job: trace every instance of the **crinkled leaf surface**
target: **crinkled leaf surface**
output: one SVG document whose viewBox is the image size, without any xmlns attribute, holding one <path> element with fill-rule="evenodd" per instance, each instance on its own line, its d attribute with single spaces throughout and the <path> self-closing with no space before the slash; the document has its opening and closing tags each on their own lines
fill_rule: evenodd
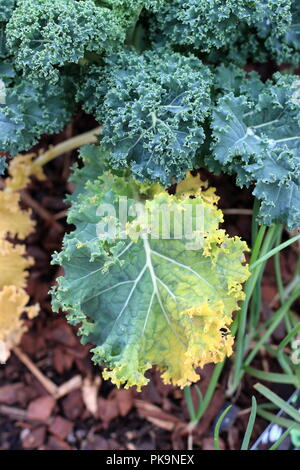
<svg viewBox="0 0 300 470">
<path fill-rule="evenodd" d="M 31 216 L 31 211 L 21 209 L 20 204 L 20 194 L 11 192 L 0 191 L 0 239 L 7 236 L 15 237 L 16 235 L 19 239 L 23 239 L 26 237 L 33 231 L 34 223 L 30 216 Z"/>
<path fill-rule="evenodd" d="M 6 86 L 6 92 L 5 103 L 0 103 L 0 150 L 14 155 L 19 152 L 30 149 L 38 140 L 41 135 L 44 134 L 59 132 L 71 117 L 74 110 L 74 103 L 70 98 L 68 82 L 63 79 L 58 83 L 54 85 L 43 83 L 38 85 L 31 82 L 26 79 L 12 79 L 12 70 L 7 63 L 5 67 L 0 68 L 0 77 Z"/>
<path fill-rule="evenodd" d="M 125 41 L 127 24 L 126 12 L 130 17 L 130 11 L 118 4 L 115 12 L 113 1 L 110 6 L 105 2 L 101 2 L 101 6 L 97 6 L 95 1 L 89 0 L 81 1 L 67 0 L 21 0 L 15 9 L 6 29 L 8 47 L 14 52 L 16 65 L 34 79 L 46 79 L 55 82 L 59 76 L 58 66 L 63 66 L 66 62 L 75 63 L 84 58 L 85 53 L 91 52 L 101 54 L 115 46 L 120 45 Z"/>
<path fill-rule="evenodd" d="M 142 181 L 150 180 L 167 186 L 184 177 L 187 170 L 193 168 L 196 153 L 204 138 L 203 124 L 209 112 L 211 75 L 209 69 L 198 59 L 192 55 L 185 57 L 168 49 L 161 49 L 153 51 L 148 51 L 141 55 L 131 50 L 107 58 L 107 66 L 104 73 L 102 68 L 92 67 L 88 76 L 84 78 L 83 88 L 78 95 L 79 99 L 83 99 L 85 109 L 89 112 L 96 112 L 97 119 L 103 123 L 103 147 L 112 154 L 109 156 L 111 167 L 123 169 L 129 166 L 134 177 Z"/>
<path fill-rule="evenodd" d="M 33 153 L 31 154 L 22 154 L 15 156 L 13 160 L 10 161 L 8 171 L 9 175 L 6 179 L 6 188 L 13 192 L 20 191 L 26 188 L 30 181 L 30 178 L 34 176 L 37 180 L 41 181 L 45 181 L 46 177 L 42 167 L 34 164 L 36 159 L 37 155 Z"/>
<path fill-rule="evenodd" d="M 255 28 L 259 28 L 266 23 L 268 25 L 268 29 L 276 33 L 287 30 L 290 19 L 290 12 L 291 0 L 258 0 L 254 1 L 236 0 L 187 0 L 183 2 L 182 0 L 174 0 L 171 2 L 166 0 L 161 2 L 161 6 L 158 10 L 156 17 L 160 34 L 163 34 L 172 44 L 191 45 L 203 51 L 208 51 L 214 48 L 219 48 L 225 45 L 229 46 L 231 42 L 235 41 L 241 28 L 244 24 Z"/>
<path fill-rule="evenodd" d="M 230 92 L 220 98 L 213 114 L 213 135 L 215 142 L 213 149 L 215 159 L 225 167 L 230 172 L 237 173 L 239 185 L 255 183 L 254 194 L 262 201 L 260 213 L 260 218 L 263 223 L 286 223 L 290 229 L 299 225 L 300 215 L 300 125 L 299 83 L 294 76 L 283 76 L 276 74 L 273 82 L 268 82 L 264 85 L 255 77 L 242 82 L 239 97 Z"/>
<path fill-rule="evenodd" d="M 288 29 L 280 35 L 276 35 L 272 34 L 267 38 L 266 43 L 267 48 L 270 49 L 277 62 L 281 64 L 287 62 L 292 63 L 297 66 L 299 65 L 300 55 L 300 4 L 298 0 L 292 1 L 291 10 L 291 20 L 289 23 Z"/>
<path fill-rule="evenodd" d="M 2 59 L 6 57 L 9 53 L 6 46 L 6 35 L 5 30 L 7 21 L 10 19 L 12 13 L 16 3 L 16 0 L 1 0 L 0 5 L 0 59 Z"/>
<path fill-rule="evenodd" d="M 22 288 L 25 287 L 25 282 L 27 275 L 27 270 L 33 263 L 33 259 L 30 257 L 25 257 L 25 253 L 26 253 L 24 245 L 14 245 L 10 242 L 6 240 L 0 239 L 0 289 L 2 289 L 6 286 L 14 285 L 18 288 Z"/>
<path fill-rule="evenodd" d="M 0 23 L 8 21 L 11 15 L 16 3 L 16 0 L 1 0 L 0 9 Z"/>
<path fill-rule="evenodd" d="M 81 323 L 80 332 L 85 342 L 90 341 L 96 345 L 94 349 L 94 361 L 108 366 L 103 375 L 115 384 L 140 387 L 148 382 L 144 375 L 145 371 L 155 365 L 160 369 L 165 382 L 185 386 L 199 378 L 194 369 L 209 362 L 218 362 L 231 353 L 233 338 L 229 335 L 223 338 L 219 328 L 227 329 L 231 322 L 231 314 L 237 307 L 237 301 L 243 297 L 241 285 L 249 275 L 244 262 L 245 243 L 236 238 L 230 238 L 218 227 L 222 217 L 215 204 L 217 199 L 212 190 L 198 191 L 191 200 L 187 194 L 173 197 L 157 187 L 154 192 L 127 178 L 107 173 L 100 177 L 95 174 L 92 182 L 90 169 L 83 189 L 75 195 L 68 220 L 77 226 L 71 234 L 65 236 L 62 253 L 55 255 L 54 262 L 62 265 L 65 271 L 64 277 L 59 279 L 54 294 L 54 309 L 61 307 L 69 312 L 68 318 L 71 323 Z M 184 209 L 184 204 L 202 208 L 204 217 L 203 232 L 204 239 L 202 244 L 191 247 L 191 240 L 179 239 L 157 239 L 136 237 L 135 229 L 143 227 L 143 232 L 154 229 L 151 224 L 146 226 L 144 216 L 130 219 L 126 231 L 131 235 L 127 240 L 105 238 L 101 240 L 97 235 L 97 224 L 104 220 L 97 216 L 97 209 L 101 203 L 112 203 L 117 207 L 120 196 L 128 196 L 128 204 L 132 208 L 134 194 L 138 191 L 144 195 L 139 199 L 150 212 L 156 211 L 162 204 L 174 207 L 175 219 L 179 217 Z M 90 157 L 90 148 L 85 148 L 82 153 L 87 161 Z M 199 232 L 194 232 L 196 242 L 200 242 Z M 86 171 L 79 170 L 82 182 Z"/>
</svg>

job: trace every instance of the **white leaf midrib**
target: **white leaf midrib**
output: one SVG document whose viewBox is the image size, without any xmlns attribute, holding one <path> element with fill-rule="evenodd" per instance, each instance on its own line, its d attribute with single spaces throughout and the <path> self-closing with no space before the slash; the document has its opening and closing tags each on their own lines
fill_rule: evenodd
<svg viewBox="0 0 300 470">
<path fill-rule="evenodd" d="M 156 295 L 158 301 L 161 309 L 166 320 L 173 333 L 179 342 L 183 344 L 182 340 L 174 329 L 168 314 L 165 309 L 161 298 L 157 283 L 157 280 L 161 280 L 156 276 L 152 261 L 151 255 L 152 251 L 148 239 L 145 237 L 143 240 L 144 247 L 146 259 L 146 263 L 145 265 L 148 269 L 151 277 L 153 288 L 153 293 L 151 297 L 150 303 L 152 304 L 154 295 Z M 146 326 L 150 311 L 151 307 L 149 307 L 143 330 L 144 333 Z"/>
</svg>

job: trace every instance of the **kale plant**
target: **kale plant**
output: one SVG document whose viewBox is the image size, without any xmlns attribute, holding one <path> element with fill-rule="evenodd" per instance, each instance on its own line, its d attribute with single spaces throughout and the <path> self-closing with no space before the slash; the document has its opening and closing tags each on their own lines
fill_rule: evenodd
<svg viewBox="0 0 300 470">
<path fill-rule="evenodd" d="M 231 353 L 232 340 L 231 336 L 222 337 L 219 330 L 230 327 L 232 313 L 243 297 L 242 286 L 248 275 L 244 260 L 245 244 L 236 238 L 231 238 L 218 226 L 223 220 L 213 191 L 194 181 L 189 171 L 204 168 L 216 174 L 223 172 L 235 176 L 238 186 L 251 188 L 259 204 L 258 221 L 267 225 L 282 223 L 292 230 L 300 225 L 300 80 L 297 75 L 300 55 L 300 4 L 297 0 L 1 0 L 0 12 L 0 172 L 4 173 L 9 159 L 32 148 L 44 134 L 59 133 L 79 109 L 92 116 L 98 124 L 97 141 L 81 150 L 83 166 L 72 175 L 77 189 L 70 199 L 69 221 L 75 225 L 74 231 L 65 236 L 62 252 L 54 256 L 54 262 L 63 266 L 66 272 L 54 290 L 54 309 L 62 307 L 69 312 L 70 323 L 81 324 L 82 339 L 94 342 L 94 361 L 107 364 L 106 376 L 111 377 L 114 383 L 141 386 L 148 382 L 143 373 L 155 363 L 162 371 L 165 381 L 185 386 L 197 379 L 195 368 L 208 362 L 218 362 Z M 145 242 L 134 234 L 136 225 L 151 233 L 151 225 L 140 215 L 125 228 L 130 241 L 121 242 L 124 227 L 118 229 L 115 241 L 97 239 L 98 205 L 104 203 L 116 204 L 119 197 L 127 197 L 131 204 L 137 200 L 151 212 L 162 204 L 182 206 L 199 206 L 204 212 L 204 244 L 194 251 L 177 240 Z M 273 65 L 261 75 L 265 61 Z M 167 191 L 177 183 L 177 190 Z"/>
</svg>

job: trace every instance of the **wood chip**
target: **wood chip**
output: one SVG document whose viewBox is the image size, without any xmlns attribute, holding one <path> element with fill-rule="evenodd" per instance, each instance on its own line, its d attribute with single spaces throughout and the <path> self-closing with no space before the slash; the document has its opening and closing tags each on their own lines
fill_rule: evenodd
<svg viewBox="0 0 300 470">
<path fill-rule="evenodd" d="M 51 396 L 50 395 L 46 396 L 40 397 L 30 402 L 30 403 L 28 407 L 27 414 L 28 418 L 32 420 L 42 421 L 47 422 L 51 415 L 56 403 L 55 399 Z"/>
<path fill-rule="evenodd" d="M 40 426 L 30 431 L 22 441 L 22 445 L 23 449 L 36 449 L 40 448 L 43 444 L 45 440 L 46 432 L 46 427 L 44 426 Z"/>
<path fill-rule="evenodd" d="M 0 403 L 6 404 L 7 405 L 11 405 L 17 402 L 18 400 L 18 396 L 24 387 L 23 383 L 18 382 L 20 383 L 8 384 L 1 387 L 0 388 Z"/>
<path fill-rule="evenodd" d="M 50 425 L 49 428 L 49 432 L 57 436 L 63 440 L 66 439 L 66 438 L 73 428 L 74 424 L 71 421 L 67 420 L 60 416 L 57 416 Z"/>
</svg>

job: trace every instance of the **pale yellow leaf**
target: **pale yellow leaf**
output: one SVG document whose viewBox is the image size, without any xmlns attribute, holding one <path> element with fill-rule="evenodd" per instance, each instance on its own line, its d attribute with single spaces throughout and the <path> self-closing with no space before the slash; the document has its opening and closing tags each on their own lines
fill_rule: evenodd
<svg viewBox="0 0 300 470">
<path fill-rule="evenodd" d="M 89 410 L 92 415 L 96 416 L 98 409 L 98 403 L 97 401 L 98 397 L 98 393 L 101 382 L 100 376 L 96 376 L 94 380 L 89 377 L 87 377 L 83 380 L 82 389 L 82 394 L 83 400 L 87 409 Z"/>
<path fill-rule="evenodd" d="M 18 288 L 14 285 L 6 286 L 0 291 L 0 343 L 3 345 L 1 349 L 3 354 L 0 358 L 4 363 L 8 356 L 8 351 L 20 342 L 22 335 L 27 329 L 21 316 L 22 314 L 26 313 L 28 318 L 34 318 L 38 313 L 39 309 L 37 305 L 28 307 L 26 306 L 30 298 L 22 288 Z"/>
<path fill-rule="evenodd" d="M 6 240 L 0 239 L 0 289 L 6 286 L 14 285 L 19 288 L 21 287 L 25 287 L 25 282 L 27 275 L 26 269 L 33 265 L 33 259 L 30 257 L 25 257 L 25 246 L 21 245 L 14 245 L 10 242 Z"/>
<path fill-rule="evenodd" d="M 198 172 L 196 175 L 197 176 L 193 176 L 190 171 L 187 171 L 187 173 L 184 179 L 177 184 L 176 190 L 176 194 L 179 195 L 185 193 L 193 193 L 199 191 L 199 189 L 203 188 L 207 188 L 207 182 L 202 181 L 200 176 Z"/>
<path fill-rule="evenodd" d="M 20 207 L 20 195 L 17 193 L 11 193 L 3 191 L 0 191 L 0 237 L 4 238 L 7 235 L 13 236 L 18 236 L 18 238 L 23 239 L 30 233 L 32 232 L 34 226 L 34 222 L 30 219 L 31 211 L 29 210 L 22 210 Z"/>
<path fill-rule="evenodd" d="M 10 178 L 6 178 L 6 187 L 10 188 L 12 191 L 16 191 L 24 189 L 28 184 L 30 180 L 30 177 L 35 176 L 38 180 L 42 181 L 46 178 L 44 173 L 42 167 L 38 165 L 34 165 L 34 161 L 37 155 L 33 154 L 27 154 L 25 155 L 18 155 L 13 158 L 10 162 L 9 166 L 9 170 Z"/>
</svg>

